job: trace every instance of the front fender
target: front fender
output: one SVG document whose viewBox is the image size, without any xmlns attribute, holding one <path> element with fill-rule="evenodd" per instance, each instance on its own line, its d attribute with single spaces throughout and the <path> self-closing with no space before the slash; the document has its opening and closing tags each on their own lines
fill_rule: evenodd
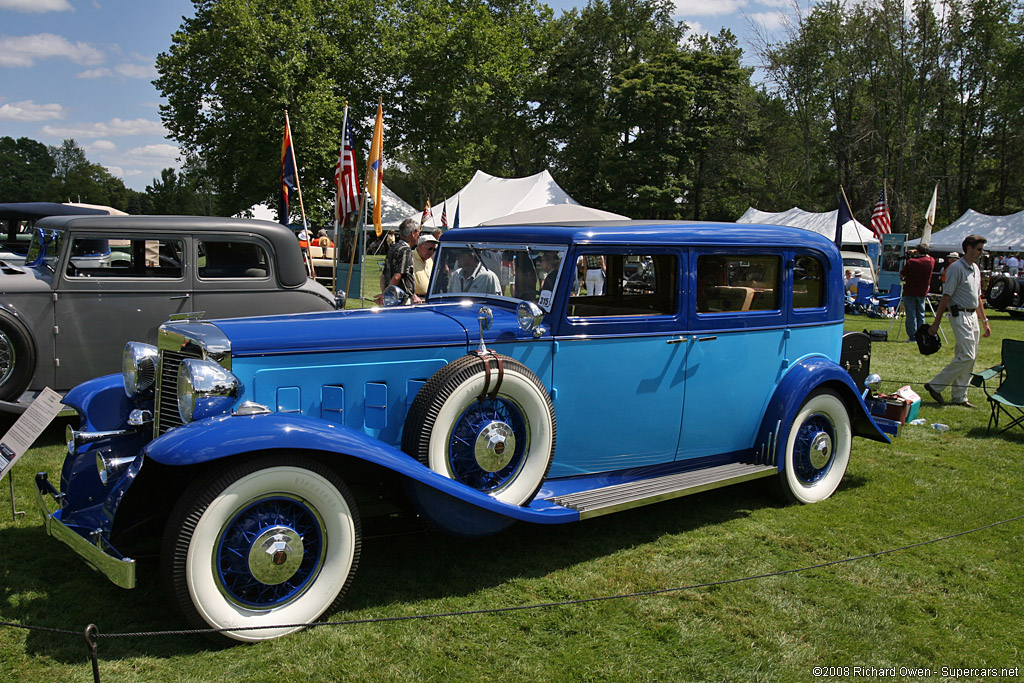
<svg viewBox="0 0 1024 683">
<path fill-rule="evenodd" d="M 83 418 L 82 431 L 104 431 L 122 429 L 127 425 L 127 419 L 134 406 L 125 392 L 122 374 L 116 373 L 86 381 L 67 392 L 61 402 L 75 409 Z"/>
<path fill-rule="evenodd" d="M 763 418 L 755 445 L 756 457 L 759 464 L 778 464 L 781 470 L 783 458 L 779 457 L 785 446 L 783 442 L 789 428 L 806 398 L 816 390 L 827 388 L 835 392 L 844 401 L 850 414 L 853 435 L 890 444 L 890 439 L 880 428 L 872 417 L 849 373 L 833 361 L 824 357 L 813 357 L 797 362 L 786 374 L 776 389 Z"/>
<path fill-rule="evenodd" d="M 269 443 L 276 449 L 311 450 L 334 453 L 341 457 L 354 457 L 386 468 L 409 480 L 421 483 L 464 502 L 514 519 L 546 523 L 576 521 L 579 517 L 577 512 L 548 504 L 539 509 L 510 505 L 434 472 L 417 460 L 400 450 L 361 432 L 300 414 L 271 413 L 262 415 L 242 416 L 226 415 L 202 420 L 174 429 L 148 444 L 144 452 L 146 457 L 162 464 L 172 466 L 185 466 L 208 462 L 258 450 L 266 450 Z"/>
</svg>

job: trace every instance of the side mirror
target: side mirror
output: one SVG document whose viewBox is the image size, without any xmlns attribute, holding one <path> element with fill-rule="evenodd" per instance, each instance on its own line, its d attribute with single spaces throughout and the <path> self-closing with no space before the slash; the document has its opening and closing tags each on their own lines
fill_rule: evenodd
<svg viewBox="0 0 1024 683">
<path fill-rule="evenodd" d="M 545 330 L 540 326 L 545 312 L 536 303 L 529 301 L 522 301 L 517 308 L 517 318 L 520 328 L 527 332 L 533 331 L 535 337 L 542 335 Z"/>
</svg>

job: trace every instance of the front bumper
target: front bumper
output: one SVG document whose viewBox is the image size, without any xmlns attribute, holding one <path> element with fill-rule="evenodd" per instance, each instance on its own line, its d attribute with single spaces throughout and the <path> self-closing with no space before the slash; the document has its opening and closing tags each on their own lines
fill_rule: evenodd
<svg viewBox="0 0 1024 683">
<path fill-rule="evenodd" d="M 60 505 L 62 496 L 49 481 L 47 472 L 39 472 L 36 476 L 37 503 L 42 514 L 47 534 L 67 545 L 91 567 L 108 578 L 114 584 L 122 588 L 130 589 L 136 587 L 135 560 L 124 556 L 106 542 L 102 534 L 95 530 L 64 523 L 61 518 L 64 509 L 51 510 L 45 498 L 48 494 Z"/>
</svg>

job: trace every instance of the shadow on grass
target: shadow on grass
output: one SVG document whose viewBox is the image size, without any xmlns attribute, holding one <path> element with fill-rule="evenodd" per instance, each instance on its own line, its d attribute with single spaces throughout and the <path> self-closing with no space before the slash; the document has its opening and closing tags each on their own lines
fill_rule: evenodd
<svg viewBox="0 0 1024 683">
<path fill-rule="evenodd" d="M 761 508 L 782 506 L 764 481 L 755 481 L 573 524 L 548 526 L 520 523 L 499 535 L 477 540 L 460 539 L 423 529 L 414 518 L 404 520 L 405 528 L 421 531 L 365 539 L 358 571 L 341 610 L 324 616 L 323 620 L 342 621 L 353 612 L 392 609 L 395 604 L 466 597 L 516 579 L 534 579 L 669 535 L 682 533 L 744 517 Z M 46 536 L 40 524 L 0 530 L 0 537 L 11 557 L 20 558 L 4 570 L 4 591 L 8 599 L 0 605 L 0 619 L 36 628 L 81 631 L 92 622 L 103 635 L 188 629 L 165 600 L 155 559 L 139 560 L 139 586 L 133 590 L 121 590 L 82 563 L 72 551 Z M 112 661 L 141 657 L 172 657 L 220 648 L 198 635 L 149 635 L 130 638 L 100 638 L 100 661 Z M 31 630 L 26 641 L 26 653 L 72 664 L 87 661 L 88 651 L 82 636 Z M 551 600 L 595 596 L 549 596 Z M 852 479 L 844 487 L 861 485 Z M 431 610 L 411 608 L 417 613 Z"/>
</svg>

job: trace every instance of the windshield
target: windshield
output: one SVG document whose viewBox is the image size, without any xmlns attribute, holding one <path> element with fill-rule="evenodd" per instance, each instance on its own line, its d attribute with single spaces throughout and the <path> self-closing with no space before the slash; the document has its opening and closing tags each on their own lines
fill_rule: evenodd
<svg viewBox="0 0 1024 683">
<path fill-rule="evenodd" d="M 556 288 L 566 248 L 547 245 L 522 245 L 470 244 L 445 242 L 437 253 L 430 296 L 463 296 L 468 295 L 537 302 L 545 311 L 551 311 L 552 293 Z"/>
<path fill-rule="evenodd" d="M 54 229 L 36 228 L 33 233 L 25 261 L 26 266 L 31 267 L 48 266 L 51 270 L 55 269 L 57 260 L 60 253 L 60 244 L 63 233 Z"/>
</svg>

